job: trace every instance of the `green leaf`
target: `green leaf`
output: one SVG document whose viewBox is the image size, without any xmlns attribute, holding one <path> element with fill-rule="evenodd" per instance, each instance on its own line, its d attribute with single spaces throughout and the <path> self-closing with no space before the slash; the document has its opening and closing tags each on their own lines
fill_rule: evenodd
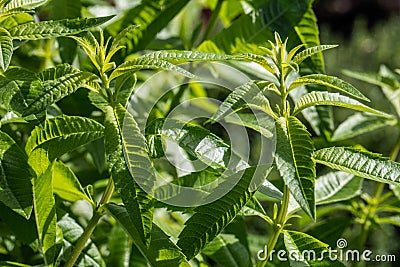
<svg viewBox="0 0 400 267">
<path fill-rule="evenodd" d="M 315 208 L 314 181 L 316 176 L 315 163 L 312 159 L 312 154 L 314 150 L 314 146 L 309 133 L 307 131 L 305 126 L 295 117 L 289 117 L 287 120 L 281 116 L 276 122 L 277 146 L 275 153 L 275 161 L 279 172 L 294 198 L 300 206 L 311 218 L 315 218 Z"/>
<path fill-rule="evenodd" d="M 74 172 L 66 165 L 64 163 L 55 161 L 52 166 L 53 184 L 53 192 L 58 195 L 65 200 L 73 202 L 84 199 L 88 201 L 89 203 L 94 204 L 92 200 L 87 196 Z"/>
<path fill-rule="evenodd" d="M 0 261 L 0 266 L 7 267 L 33 267 L 30 265 L 28 265 L 20 263 L 8 261 L 4 262 L 6 261 Z"/>
<path fill-rule="evenodd" d="M 204 248 L 202 252 L 209 257 L 214 261 L 221 266 L 244 267 L 248 267 L 251 263 L 251 259 L 247 250 L 245 246 L 241 244 L 237 238 L 233 235 L 229 234 L 220 234 Z"/>
<path fill-rule="evenodd" d="M 321 149 L 315 152 L 313 156 L 316 162 L 338 170 L 344 171 L 354 175 L 384 183 L 399 185 L 400 181 L 400 164 L 398 163 L 382 157 L 378 154 L 359 151 L 351 148 L 341 147 L 332 147 Z"/>
<path fill-rule="evenodd" d="M 0 28 L 0 64 L 1 68 L 5 71 L 8 67 L 10 64 L 13 52 L 13 47 L 12 38 L 10 34 L 6 29 L 2 28 Z"/>
<path fill-rule="evenodd" d="M 351 174 L 343 172 L 337 171 L 339 172 L 330 172 L 318 178 L 315 183 L 315 193 L 316 201 L 317 205 L 326 204 L 345 200 L 350 199 L 361 194 L 362 179 Z"/>
<path fill-rule="evenodd" d="M 320 45 L 319 35 L 319 31 L 318 27 L 317 20 L 314 13 L 312 8 L 309 8 L 300 21 L 294 28 L 301 42 L 295 42 L 298 43 L 306 44 L 306 47 L 314 47 Z M 325 71 L 324 60 L 321 52 L 311 55 L 312 69 L 319 73 L 324 73 Z"/>
<path fill-rule="evenodd" d="M 87 18 L 67 19 L 52 21 L 31 22 L 16 26 L 9 29 L 9 31 L 13 39 L 22 40 L 33 40 L 65 36 L 77 33 L 93 27 L 98 26 L 110 20 L 114 16 L 106 16 L 108 17 Z"/>
<path fill-rule="evenodd" d="M 301 111 L 301 112 L 304 117 L 308 122 L 316 134 L 320 136 L 321 135 L 328 138 L 331 136 L 331 132 L 333 131 L 334 125 L 332 115 L 333 117 L 332 107 L 324 106 L 310 106 L 310 107 Z M 309 93 L 309 91 L 314 91 L 308 89 L 305 87 L 300 87 L 295 90 L 289 91 L 289 95 L 296 104 L 301 97 Z"/>
<path fill-rule="evenodd" d="M 283 196 L 283 193 L 270 182 L 267 180 L 265 180 L 259 188 L 258 192 L 259 191 L 262 194 L 268 197 L 270 197 L 276 199 L 281 200 Z"/>
<path fill-rule="evenodd" d="M 378 115 L 385 117 L 391 118 L 392 116 L 383 112 L 376 110 L 365 105 L 354 99 L 335 93 L 314 91 L 303 96 L 302 96 L 296 104 L 294 108 L 293 114 L 295 115 L 304 109 L 314 106 L 324 105 L 342 107 L 360 111 L 372 113 Z"/>
<path fill-rule="evenodd" d="M 397 121 L 395 118 L 388 118 L 380 117 L 373 115 L 365 114 L 361 113 L 357 113 L 350 116 L 343 122 L 337 127 L 331 139 L 333 141 L 337 141 L 349 139 L 357 136 L 362 134 L 369 133 L 375 130 L 388 126 L 392 126 L 396 125 Z"/>
<path fill-rule="evenodd" d="M 28 10 L 36 8 L 45 4 L 48 0 L 12 0 L 5 4 L 2 10 L 3 13 L 12 10 L 17 9 L 26 9 Z"/>
<path fill-rule="evenodd" d="M 131 73 L 132 74 L 137 71 L 149 69 L 173 71 L 186 77 L 190 78 L 194 78 L 195 76 L 189 72 L 182 68 L 166 61 L 157 59 L 149 58 L 144 57 L 144 58 L 141 57 L 136 59 L 128 61 L 122 64 L 115 69 L 110 76 L 109 80 L 112 80 L 122 75 Z"/>
<path fill-rule="evenodd" d="M 230 177 L 214 190 L 224 192 L 228 186 L 229 189 L 238 177 L 242 177 L 239 180 L 230 191 L 217 200 L 208 204 L 195 208 L 195 214 L 185 222 L 185 227 L 179 236 L 178 245 L 182 250 L 188 259 L 190 259 L 197 255 L 200 251 L 220 233 L 246 204 L 255 192 L 251 182 L 254 177 L 265 179 L 271 170 L 271 166 L 264 166 L 261 168 L 251 167 L 240 171 Z"/>
<path fill-rule="evenodd" d="M 51 10 L 52 18 L 57 20 L 61 19 L 76 18 L 81 17 L 81 11 L 82 5 L 80 0 L 59 0 L 51 2 Z M 72 64 L 76 55 L 77 49 L 77 45 L 74 41 L 64 37 L 57 38 L 57 40 L 59 47 L 58 49 L 62 62 Z"/>
<path fill-rule="evenodd" d="M 126 12 L 121 19 L 107 27 L 111 35 L 115 36 L 124 29 L 132 25 L 140 25 L 140 27 L 135 29 L 129 37 L 132 40 L 127 40 L 121 43 L 121 45 L 125 45 L 127 48 L 126 54 L 130 54 L 145 49 L 149 43 L 153 41 L 157 33 L 167 26 L 170 21 L 181 11 L 190 0 L 174 0 L 166 2 L 158 0 L 156 1 L 143 1 L 138 5 Z"/>
<path fill-rule="evenodd" d="M 131 253 L 131 249 L 130 248 L 132 244 L 129 237 L 126 233 L 124 229 L 118 224 L 113 226 L 108 238 L 107 246 L 109 250 L 109 255 L 105 259 L 108 266 L 119 267 L 126 267 L 126 259 L 128 259 Z"/>
<path fill-rule="evenodd" d="M 146 129 L 146 137 L 148 140 L 152 137 L 157 138 L 163 137 L 175 142 L 189 154 L 198 159 L 209 166 L 214 169 L 227 169 L 230 160 L 232 164 L 229 167 L 235 169 L 239 169 L 244 167 L 248 167 L 248 164 L 244 161 L 236 154 L 231 152 L 231 147 L 225 143 L 222 139 L 204 128 L 193 123 L 188 123 L 181 121 L 170 119 L 166 120 L 162 119 L 155 119 Z"/>
<path fill-rule="evenodd" d="M 273 32 L 278 32 L 283 36 L 287 36 L 293 31 L 293 27 L 297 25 L 301 19 L 310 7 L 310 1 L 303 0 L 295 2 L 288 0 L 271 0 L 273 1 L 264 2 L 253 12 L 242 15 L 231 24 L 229 28 L 224 29 L 210 40 L 203 42 L 198 48 L 199 51 L 231 54 L 240 53 L 263 53 L 259 46 L 270 47 L 268 40 L 274 39 Z"/>
<path fill-rule="evenodd" d="M 29 157 L 30 164 L 34 169 L 37 174 L 39 174 L 46 170 L 49 163 L 63 154 L 89 142 L 97 139 L 103 136 L 104 131 L 104 127 L 100 124 L 92 119 L 75 116 L 67 116 L 63 115 L 58 117 L 52 118 L 46 120 L 43 128 L 37 127 L 32 131 L 30 136 L 27 141 L 25 150 Z"/>
<path fill-rule="evenodd" d="M 59 262 L 68 260 L 71 254 L 75 244 L 79 238 L 83 235 L 84 230 L 75 220 L 67 215 L 64 215 L 57 223 L 58 227 L 62 230 L 63 235 L 62 248 L 62 252 L 57 260 Z M 104 261 L 99 250 L 90 238 L 85 248 L 82 252 L 75 265 L 73 266 L 82 267 L 88 266 L 99 267 L 104 267 L 106 266 Z"/>
<path fill-rule="evenodd" d="M 145 54 L 139 58 L 145 58 L 157 60 L 162 60 L 167 61 L 173 64 L 179 64 L 187 62 L 208 61 L 216 61 L 237 60 L 241 60 L 241 57 L 221 54 L 211 53 L 192 51 L 170 50 L 161 50 L 163 51 L 158 51 L 151 53 Z"/>
<path fill-rule="evenodd" d="M 287 257 L 290 261 L 290 265 L 294 267 L 307 266 L 328 266 L 332 267 L 341 266 L 346 266 L 338 260 L 330 260 L 330 253 L 327 253 L 328 249 L 328 245 L 311 236 L 304 233 L 293 231 L 284 231 L 284 240 L 285 246 L 288 252 Z M 297 257 L 297 260 L 292 259 Z M 289 257 L 290 254 L 293 257 Z"/>
<path fill-rule="evenodd" d="M 152 197 L 146 192 L 152 192 L 153 185 L 155 177 L 155 171 L 148 156 L 145 140 L 132 116 L 126 110 L 120 103 L 114 107 L 108 106 L 106 110 L 105 127 L 105 143 L 109 166 L 116 188 L 120 195 L 128 211 L 131 220 L 137 227 L 140 234 L 141 240 L 144 244 L 149 245 L 151 236 L 150 235 L 152 227 L 153 209 L 153 202 Z"/>
<path fill-rule="evenodd" d="M 264 96 L 262 92 L 258 87 L 252 80 L 246 83 L 235 88 L 233 92 L 228 95 L 228 96 L 220 106 L 217 112 L 212 116 L 210 120 L 218 121 L 228 115 L 243 108 L 249 107 L 254 108 L 260 109 L 264 111 L 268 114 L 273 114 L 268 99 Z"/>
<path fill-rule="evenodd" d="M 0 131 L 0 200 L 6 205 L 14 211 L 27 219 L 30 217 L 33 206 L 33 197 L 31 180 L 32 180 L 34 176 L 31 169 L 27 163 L 27 157 L 23 150 L 21 150 L 11 137 L 5 133 Z"/>
<path fill-rule="evenodd" d="M 275 127 L 273 120 L 268 116 L 263 113 L 259 113 L 255 114 L 251 113 L 238 113 L 225 117 L 225 122 L 243 126 L 254 130 L 258 132 L 267 138 L 272 138 L 273 136 L 274 127 Z"/>
<path fill-rule="evenodd" d="M 299 64 L 308 58 L 325 50 L 330 49 L 337 47 L 337 45 L 319 45 L 317 46 L 311 47 L 304 50 L 299 53 L 293 58 L 293 62 L 297 64 Z"/>
<path fill-rule="evenodd" d="M 36 242 L 38 237 L 36 224 L 35 220 L 35 216 L 32 216 L 28 219 L 20 215 L 5 205 L 0 201 L 0 212 L 3 225 L 1 229 L 7 229 L 4 234 L 2 233 L 3 237 L 11 235 L 9 231 L 15 236 L 17 242 L 17 240 L 23 244 L 28 245 Z"/>
<path fill-rule="evenodd" d="M 301 86 L 313 84 L 322 86 L 327 87 L 341 91 L 351 96 L 359 99 L 364 100 L 369 102 L 369 99 L 353 86 L 350 84 L 338 78 L 333 76 L 329 76 L 321 74 L 310 74 L 312 75 L 307 75 L 299 78 L 294 81 L 289 87 L 289 91 Z"/>
<path fill-rule="evenodd" d="M 397 227 L 400 227 L 400 215 L 396 215 L 392 216 L 380 218 L 377 219 L 377 223 L 382 224 L 390 224 Z"/>
<path fill-rule="evenodd" d="M 382 87 L 386 87 L 390 85 L 385 82 L 385 79 L 378 74 L 374 73 L 368 73 L 355 71 L 349 70 L 344 70 L 341 72 L 347 76 L 375 85 Z"/>
<path fill-rule="evenodd" d="M 30 84 L 35 88 L 31 89 L 38 92 L 25 110 L 23 115 L 35 114 L 45 110 L 49 106 L 74 92 L 85 84 L 98 79 L 98 77 L 91 73 L 78 70 L 67 64 L 63 64 L 54 68 L 48 69 L 39 74 L 40 82 Z"/>
<path fill-rule="evenodd" d="M 39 242 L 44 258 L 46 266 L 52 266 L 55 258 L 56 252 L 56 221 L 57 223 L 55 200 L 53 195 L 52 184 L 52 165 L 50 165 L 44 173 L 34 179 L 33 186 L 34 211 L 37 227 Z"/>
<path fill-rule="evenodd" d="M 153 267 L 167 267 L 171 266 L 184 267 L 190 267 L 190 264 L 186 261 L 185 257 L 176 245 L 170 241 L 169 237 L 155 224 L 152 225 L 151 242 L 148 248 L 142 241 L 140 231 L 132 221 L 125 207 L 110 203 L 105 206 L 112 215 L 121 225 L 130 236 L 132 241 L 140 252 L 148 261 Z"/>
</svg>

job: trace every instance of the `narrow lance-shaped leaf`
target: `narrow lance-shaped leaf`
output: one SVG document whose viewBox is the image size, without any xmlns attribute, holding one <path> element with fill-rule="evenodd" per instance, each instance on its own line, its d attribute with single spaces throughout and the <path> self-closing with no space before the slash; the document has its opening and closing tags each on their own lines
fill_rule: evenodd
<svg viewBox="0 0 400 267">
<path fill-rule="evenodd" d="M 232 60 L 232 59 L 236 60 L 240 60 L 241 58 L 240 56 L 236 56 L 221 54 L 203 52 L 193 51 L 168 50 L 167 50 L 161 50 L 163 51 L 158 51 L 141 56 L 141 58 L 147 58 L 157 60 L 164 60 L 169 62 L 173 64 L 179 64 L 187 62 L 206 61 L 219 61 Z"/>
<path fill-rule="evenodd" d="M 27 10 L 36 8 L 37 7 L 44 5 L 48 0 L 11 0 L 3 7 L 2 12 L 7 12 L 14 9 L 27 9 Z"/>
<path fill-rule="evenodd" d="M 264 96 L 262 92 L 258 87 L 253 81 L 250 81 L 236 88 L 235 88 L 233 92 L 228 95 L 228 96 L 220 106 L 217 112 L 212 116 L 211 120 L 217 121 L 234 112 L 241 109 L 248 107 L 259 109 L 264 111 L 268 114 L 273 115 L 268 99 Z"/>
<path fill-rule="evenodd" d="M 28 138 L 25 149 L 29 157 L 29 163 L 38 175 L 46 170 L 49 163 L 63 154 L 89 142 L 97 139 L 103 136 L 104 131 L 104 127 L 100 124 L 92 119 L 74 116 L 67 116 L 64 115 L 46 120 L 43 128 L 37 127 L 31 132 L 31 136 Z"/>
<path fill-rule="evenodd" d="M 250 265 L 251 261 L 249 254 L 246 248 L 234 235 L 228 234 L 220 234 L 203 249 L 203 253 L 208 256 L 212 259 L 218 264 L 222 266 L 248 267 Z"/>
<path fill-rule="evenodd" d="M 316 180 L 315 187 L 316 202 L 318 205 L 336 202 L 346 200 L 354 197 L 360 194 L 362 185 L 362 179 L 346 172 L 337 171 L 335 172 L 330 172 L 320 177 Z"/>
<path fill-rule="evenodd" d="M 0 67 L 5 71 L 8 67 L 10 64 L 13 52 L 13 47 L 12 38 L 10 34 L 6 29 L 2 28 L 0 28 Z"/>
<path fill-rule="evenodd" d="M 397 121 L 394 117 L 390 118 L 381 117 L 373 115 L 360 113 L 357 113 L 347 118 L 344 122 L 339 125 L 334 132 L 331 140 L 336 141 L 348 139 L 355 137 L 362 134 L 368 133 L 381 128 L 388 126 L 392 126 L 396 125 Z"/>
<path fill-rule="evenodd" d="M 27 157 L 23 150 L 20 149 L 12 138 L 5 133 L 0 131 L 0 200 L 12 210 L 28 219 L 31 215 L 33 204 L 33 197 L 31 180 L 34 176 L 31 168 L 27 163 Z"/>
<path fill-rule="evenodd" d="M 153 201 L 151 195 L 153 185 L 155 178 L 155 171 L 148 156 L 145 140 L 132 116 L 126 110 L 121 104 L 117 104 L 114 108 L 110 106 L 106 107 L 105 130 L 105 146 L 111 173 L 117 189 L 128 211 L 131 220 L 137 227 L 140 234 L 141 240 L 144 244 L 149 245 L 150 243 L 153 213 Z"/>
<path fill-rule="evenodd" d="M 392 116 L 380 111 L 374 109 L 367 106 L 363 104 L 358 101 L 346 96 L 341 95 L 337 93 L 335 93 L 314 91 L 303 96 L 302 96 L 296 104 L 294 108 L 293 114 L 295 115 L 304 109 L 309 107 L 322 105 L 342 107 L 360 111 L 367 112 L 386 117 L 392 117 Z"/>
<path fill-rule="evenodd" d="M 313 84 L 328 87 L 337 90 L 341 91 L 351 96 L 362 100 L 369 101 L 369 99 L 360 92 L 360 91 L 350 84 L 338 78 L 333 76 L 329 76 L 321 74 L 312 74 L 310 75 L 302 76 L 294 81 L 289 87 L 289 91 L 294 89 L 300 86 L 309 85 Z"/>
<path fill-rule="evenodd" d="M 338 202 L 350 199 L 361 194 L 362 183 L 363 179 L 352 174 L 340 171 L 336 171 L 334 172 L 330 172 L 317 178 L 315 182 L 315 193 L 316 205 L 320 205 Z M 289 202 L 289 213 L 292 213 L 300 208 L 296 201 L 291 198 Z"/>
<path fill-rule="evenodd" d="M 378 154 L 360 151 L 351 148 L 341 147 L 332 147 L 321 149 L 315 152 L 313 157 L 316 162 L 338 170 L 344 171 L 358 176 L 380 182 L 398 185 L 400 184 L 400 164 L 398 163 L 382 157 Z"/>
<path fill-rule="evenodd" d="M 132 241 L 140 252 L 153 267 L 167 267 L 171 266 L 184 267 L 190 267 L 190 265 L 180 250 L 158 226 L 154 224 L 152 225 L 151 242 L 148 248 L 141 240 L 140 234 L 136 224 L 132 222 L 128 213 L 125 207 L 110 203 L 105 206 L 112 215 L 121 225 L 130 236 Z"/>
<path fill-rule="evenodd" d="M 170 21 L 181 11 L 190 0 L 171 0 L 166 2 L 161 0 L 155 0 L 151 1 L 143 1 L 125 13 L 122 18 L 118 20 L 106 28 L 114 36 L 115 36 L 124 29 L 132 25 L 140 25 L 140 27 L 134 30 L 132 35 L 125 39 L 121 44 L 127 47 L 127 54 L 143 50 L 155 39 L 157 33 L 167 26 Z"/>
<path fill-rule="evenodd" d="M 314 148 L 310 135 L 303 124 L 296 117 L 289 117 L 287 120 L 281 116 L 276 123 L 277 147 L 275 154 L 275 161 L 279 172 L 294 198 L 300 206 L 311 218 L 315 218 L 315 205 L 314 182 L 316 174 L 315 167 L 315 163 L 311 158 Z"/>
<path fill-rule="evenodd" d="M 53 262 L 56 254 L 56 224 L 57 220 L 56 215 L 56 209 L 55 200 L 53 195 L 52 184 L 52 165 L 50 165 L 45 172 L 40 175 L 34 179 L 33 187 L 34 203 L 34 210 L 37 227 L 39 242 L 45 261 L 46 266 L 53 266 Z"/>
<path fill-rule="evenodd" d="M 290 265 L 294 267 L 307 266 L 315 267 L 320 266 L 345 267 L 345 265 L 336 259 L 331 259 L 331 253 L 328 253 L 329 245 L 328 245 L 309 235 L 304 233 L 293 231 L 284 231 L 284 240 L 285 246 L 288 252 L 287 257 L 290 261 Z"/>
<path fill-rule="evenodd" d="M 144 70 L 148 69 L 161 70 L 173 71 L 189 78 L 193 78 L 196 76 L 189 72 L 184 69 L 169 62 L 164 60 L 142 57 L 126 62 L 117 67 L 111 74 L 109 79 L 112 80 L 122 75 L 135 72 L 139 70 Z"/>
<path fill-rule="evenodd" d="M 49 69 L 40 74 L 41 81 L 36 81 L 31 84 L 32 91 L 36 92 L 34 99 L 30 102 L 23 115 L 26 115 L 38 113 L 44 110 L 52 104 L 74 92 L 79 88 L 88 83 L 98 79 L 97 76 L 91 73 L 78 70 L 67 64 L 63 64 L 52 69 Z"/>
<path fill-rule="evenodd" d="M 210 242 L 221 232 L 246 204 L 253 195 L 255 191 L 252 187 L 252 180 L 254 176 L 263 179 L 267 177 L 271 169 L 270 165 L 261 167 L 251 167 L 241 171 L 233 175 L 215 189 L 215 192 L 220 191 L 222 197 L 215 201 L 195 209 L 195 214 L 185 222 L 185 227 L 179 236 L 178 245 L 189 260 L 195 256 Z M 227 187 L 231 186 L 232 181 L 237 180 L 238 177 L 241 177 L 237 183 L 229 192 L 225 192 Z"/>
<path fill-rule="evenodd" d="M 311 47 L 304 50 L 299 53 L 293 58 L 293 62 L 297 64 L 299 64 L 305 60 L 305 59 L 323 51 L 329 49 L 337 47 L 337 45 L 318 45 L 320 46 Z"/>
<path fill-rule="evenodd" d="M 102 24 L 114 17 L 112 16 L 108 16 L 106 17 L 89 18 L 65 19 L 63 20 L 51 21 L 31 22 L 23 24 L 10 28 L 9 31 L 13 39 L 22 40 L 34 40 L 46 38 L 60 37 L 81 32 L 82 31 Z"/>
</svg>

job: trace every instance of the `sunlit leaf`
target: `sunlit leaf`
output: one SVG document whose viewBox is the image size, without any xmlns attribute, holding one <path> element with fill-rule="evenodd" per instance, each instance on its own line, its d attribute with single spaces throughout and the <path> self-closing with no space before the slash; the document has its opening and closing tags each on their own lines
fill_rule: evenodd
<svg viewBox="0 0 400 267">
<path fill-rule="evenodd" d="M 400 184 L 400 164 L 373 153 L 360 151 L 351 148 L 341 147 L 332 147 L 328 148 L 324 148 L 316 151 L 313 156 L 316 162 L 338 170 L 344 171 L 354 175 L 380 182 L 398 185 Z"/>
<path fill-rule="evenodd" d="M 302 208 L 311 218 L 315 218 L 315 203 L 314 182 L 316 174 L 315 163 L 311 157 L 314 150 L 314 146 L 310 136 L 305 127 L 296 117 L 289 117 L 287 120 L 281 116 L 276 123 L 277 144 L 277 148 L 275 152 L 275 161 L 279 172 L 283 178 L 292 195 Z"/>
</svg>

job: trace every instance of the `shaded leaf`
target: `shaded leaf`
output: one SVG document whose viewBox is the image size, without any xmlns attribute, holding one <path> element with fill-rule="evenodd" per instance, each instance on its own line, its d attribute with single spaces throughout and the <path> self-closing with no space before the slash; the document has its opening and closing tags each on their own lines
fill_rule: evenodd
<svg viewBox="0 0 400 267">
<path fill-rule="evenodd" d="M 397 124 L 397 120 L 393 118 L 392 119 L 388 118 L 380 117 L 372 115 L 360 113 L 355 114 L 350 116 L 336 128 L 335 132 L 334 132 L 331 140 L 336 141 L 348 139 L 355 137 L 362 134 L 368 133 L 386 126 L 393 126 Z"/>
<path fill-rule="evenodd" d="M 23 150 L 21 150 L 11 137 L 5 133 L 0 131 L 0 200 L 12 210 L 28 219 L 31 215 L 33 204 L 33 197 L 31 180 L 32 180 L 34 176 L 30 167 L 27 163 L 27 157 Z"/>
<path fill-rule="evenodd" d="M 271 170 L 271 166 L 264 166 L 261 168 L 251 167 L 241 171 L 233 175 L 214 190 L 215 194 L 219 191 L 222 196 L 217 200 L 208 204 L 195 208 L 195 214 L 185 222 L 185 227 L 178 237 L 179 239 L 177 244 L 182 250 L 189 260 L 196 255 L 223 230 L 236 215 L 246 204 L 255 192 L 251 182 L 254 176 L 264 180 Z M 228 193 L 225 188 L 230 188 L 232 184 L 239 176 L 240 179 Z"/>
<path fill-rule="evenodd" d="M 351 174 L 338 171 L 340 172 L 330 172 L 316 179 L 315 188 L 316 203 L 319 205 L 341 201 L 349 199 L 361 194 L 362 179 Z"/>
<path fill-rule="evenodd" d="M 247 267 L 251 264 L 251 259 L 247 250 L 245 246 L 241 244 L 237 238 L 233 235 L 227 234 L 220 234 L 204 248 L 202 252 L 209 257 L 218 264 L 222 266 L 243 267 Z"/>
<path fill-rule="evenodd" d="M 268 114 L 273 114 L 268 99 L 264 96 L 262 92 L 258 87 L 252 80 L 246 83 L 235 88 L 233 92 L 228 95 L 228 96 L 220 106 L 217 112 L 212 116 L 211 120 L 217 121 L 234 112 L 241 109 L 248 107 L 264 110 Z"/>
<path fill-rule="evenodd" d="M 186 261 L 185 257 L 176 245 L 170 241 L 169 237 L 155 224 L 152 225 L 151 242 L 148 248 L 142 241 L 141 235 L 135 224 L 131 220 L 127 210 L 122 206 L 110 203 L 106 205 L 106 208 L 121 225 L 130 236 L 132 241 L 140 252 L 148 261 L 153 267 L 168 267 L 172 266 L 183 267 L 190 267 L 190 264 Z"/>
<path fill-rule="evenodd" d="M 149 43 L 153 41 L 157 33 L 167 26 L 168 24 L 190 0 L 175 0 L 166 2 L 157 0 L 158 1 L 143 1 L 138 5 L 127 11 L 123 16 L 123 17 L 106 28 L 114 37 L 123 30 L 131 25 L 140 25 L 140 27 L 133 30 L 131 35 L 123 42 L 121 42 L 121 45 L 125 45 L 127 48 L 126 54 L 130 54 L 145 49 Z"/>
<path fill-rule="evenodd" d="M 74 245 L 82 234 L 83 234 L 84 230 L 75 220 L 67 215 L 64 215 L 57 223 L 58 227 L 61 229 L 63 234 L 62 249 L 60 256 L 57 260 L 59 262 L 68 260 L 71 253 L 74 247 Z M 101 254 L 99 250 L 90 238 L 74 266 L 83 267 L 89 266 L 98 267 L 106 267 L 105 263 L 101 256 Z"/>
</svg>

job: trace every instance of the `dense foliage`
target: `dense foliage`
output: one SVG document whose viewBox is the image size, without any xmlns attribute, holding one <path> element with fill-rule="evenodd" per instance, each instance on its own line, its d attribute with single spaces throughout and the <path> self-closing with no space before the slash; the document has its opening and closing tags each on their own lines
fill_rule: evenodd
<svg viewBox="0 0 400 267">
<path fill-rule="evenodd" d="M 345 236 L 360 252 L 366 248 L 370 231 L 387 225 L 400 226 L 400 164 L 396 162 L 400 141 L 395 143 L 388 157 L 368 151 L 351 138 L 385 127 L 398 127 L 400 72 L 383 66 L 378 75 L 347 70 L 344 74 L 379 86 L 393 112 L 379 110 L 363 92 L 340 78 L 325 74 L 323 54 L 337 45 L 321 45 L 312 0 L 226 1 L 201 1 L 191 0 L 121 2 L 112 6 L 103 1 L 59 0 L 0 0 L 0 116 L 0 266 L 241 266 L 345 266 L 343 260 L 321 253 L 331 248 L 346 248 L 336 241 Z M 290 257 L 288 261 L 281 261 L 272 254 L 278 249 L 296 256 L 311 250 L 322 255 L 318 259 L 310 257 Z M 355 112 L 334 130 L 333 108 L 345 108 Z M 92 16 L 100 10 L 111 10 L 116 16 Z"/>
</svg>

